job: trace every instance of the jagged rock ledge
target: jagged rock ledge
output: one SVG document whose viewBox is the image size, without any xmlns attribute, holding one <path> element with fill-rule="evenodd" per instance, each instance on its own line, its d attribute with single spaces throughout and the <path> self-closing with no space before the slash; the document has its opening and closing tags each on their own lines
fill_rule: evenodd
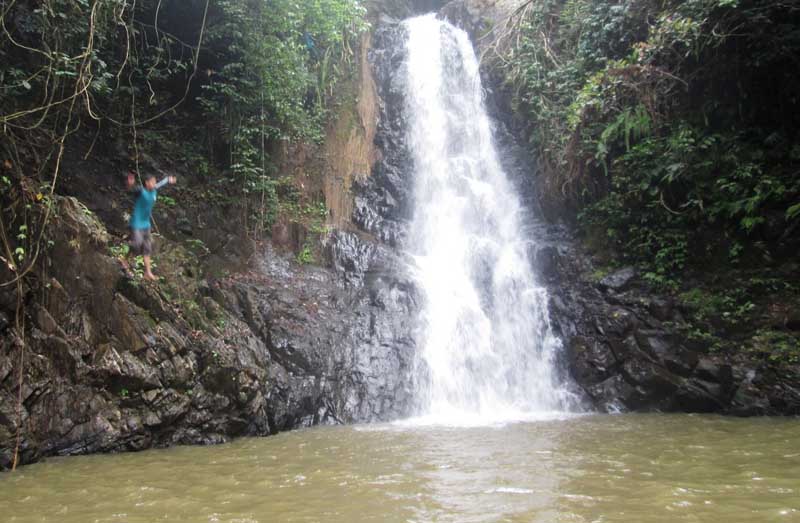
<svg viewBox="0 0 800 523">
<path fill-rule="evenodd" d="M 213 281 L 198 280 L 183 302 L 169 296 L 158 286 L 124 278 L 117 259 L 109 254 L 108 236 L 102 224 L 73 198 L 58 198 L 52 268 L 43 277 L 44 300 L 31 291 L 25 296 L 29 318 L 23 350 L 7 320 L 0 327 L 0 468 L 10 467 L 17 429 L 17 402 L 20 357 L 23 362 L 21 398 L 21 463 L 30 463 L 44 456 L 145 449 L 176 444 L 216 444 L 237 436 L 260 435 L 321 423 L 364 422 L 393 419 L 408 414 L 411 404 L 408 378 L 413 350 L 408 320 L 417 300 L 389 249 L 346 232 L 331 238 L 328 248 L 332 269 L 300 265 L 265 245 L 248 272 Z"/>
</svg>

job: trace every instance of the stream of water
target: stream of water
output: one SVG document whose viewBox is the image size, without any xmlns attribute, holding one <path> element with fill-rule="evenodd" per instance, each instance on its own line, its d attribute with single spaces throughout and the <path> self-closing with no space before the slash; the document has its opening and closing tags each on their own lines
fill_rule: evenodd
<svg viewBox="0 0 800 523">
<path fill-rule="evenodd" d="M 478 62 L 467 33 L 431 15 L 406 20 L 408 57 L 405 69 L 406 112 L 408 117 L 407 141 L 414 165 L 414 212 L 408 249 L 414 259 L 416 277 L 425 299 L 420 328 L 421 364 L 418 371 L 421 420 L 460 425 L 537 418 L 567 409 L 571 398 L 554 371 L 554 357 L 561 344 L 550 329 L 547 291 L 535 279 L 527 254 L 532 240 L 523 230 L 523 208 L 500 163 L 484 101 Z"/>
</svg>

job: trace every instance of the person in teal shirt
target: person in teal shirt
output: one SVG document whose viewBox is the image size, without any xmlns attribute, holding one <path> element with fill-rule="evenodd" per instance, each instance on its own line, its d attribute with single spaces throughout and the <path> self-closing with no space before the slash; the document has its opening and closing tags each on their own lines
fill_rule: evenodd
<svg viewBox="0 0 800 523">
<path fill-rule="evenodd" d="M 134 256 L 143 255 L 145 269 L 144 278 L 155 282 L 156 278 L 151 271 L 152 242 L 150 233 L 152 210 L 156 201 L 158 189 L 168 184 L 175 184 L 177 179 L 173 176 L 166 177 L 157 183 L 155 175 L 146 175 L 144 185 L 136 189 L 136 202 L 129 223 L 131 231 L 130 240 L 130 251 Z M 133 190 L 135 183 L 135 173 L 129 172 L 127 182 L 129 190 Z"/>
</svg>

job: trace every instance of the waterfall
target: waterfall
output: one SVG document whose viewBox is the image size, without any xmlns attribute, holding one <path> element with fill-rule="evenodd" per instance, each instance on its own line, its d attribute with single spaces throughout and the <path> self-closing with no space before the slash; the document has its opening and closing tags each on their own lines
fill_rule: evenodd
<svg viewBox="0 0 800 523">
<path fill-rule="evenodd" d="M 526 419 L 568 409 L 569 394 L 557 378 L 553 360 L 561 344 L 549 325 L 547 290 L 536 282 L 527 253 L 533 240 L 524 230 L 523 207 L 499 161 L 484 103 L 478 62 L 467 33 L 431 15 L 406 20 L 407 44 L 405 112 L 408 118 L 407 141 L 413 162 L 414 214 L 406 247 L 412 261 L 414 275 L 424 296 L 417 343 L 420 349 L 417 391 L 422 418 L 445 423 L 466 423 Z"/>
</svg>

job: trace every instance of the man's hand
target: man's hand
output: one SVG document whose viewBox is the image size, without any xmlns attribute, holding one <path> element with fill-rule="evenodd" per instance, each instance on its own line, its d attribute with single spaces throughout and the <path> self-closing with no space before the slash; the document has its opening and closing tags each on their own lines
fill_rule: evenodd
<svg viewBox="0 0 800 523">
<path fill-rule="evenodd" d="M 168 178 L 168 182 L 171 184 L 173 184 L 177 183 L 177 178 L 174 176 L 169 176 Z"/>
</svg>

